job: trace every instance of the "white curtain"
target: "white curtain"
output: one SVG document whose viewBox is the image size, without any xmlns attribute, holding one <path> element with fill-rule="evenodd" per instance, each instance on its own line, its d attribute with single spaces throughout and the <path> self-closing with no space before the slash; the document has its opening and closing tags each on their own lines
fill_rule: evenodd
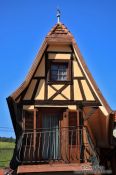
<svg viewBox="0 0 116 175">
<path fill-rule="evenodd" d="M 59 130 L 59 121 L 58 117 L 60 117 L 56 114 L 52 114 L 52 113 L 50 114 L 44 114 L 42 117 L 42 126 L 43 130 L 42 137 L 42 158 L 47 160 L 50 159 L 54 160 L 59 159 L 59 154 L 60 150 L 58 149 L 60 149 L 59 144 L 60 137 Z"/>
</svg>

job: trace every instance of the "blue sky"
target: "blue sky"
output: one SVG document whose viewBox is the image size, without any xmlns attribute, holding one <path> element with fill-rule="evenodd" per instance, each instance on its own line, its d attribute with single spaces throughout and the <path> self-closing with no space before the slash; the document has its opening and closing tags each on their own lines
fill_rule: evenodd
<svg viewBox="0 0 116 175">
<path fill-rule="evenodd" d="M 0 61 L 1 65 L 0 72 L 0 127 L 7 127 L 12 129 L 12 125 L 6 101 L 6 97 L 10 95 L 23 81 L 28 72 L 33 61 L 46 35 L 49 31 L 57 22 L 56 15 L 56 8 L 59 7 L 61 11 L 61 22 L 67 26 L 74 36 L 80 49 L 83 56 L 92 74 L 103 94 L 106 99 L 110 105 L 112 109 L 116 109 L 116 0 L 9 0 L 0 0 Z M 15 135 L 9 130 L 6 132 L 0 130 L 0 135 L 13 136 Z"/>
</svg>

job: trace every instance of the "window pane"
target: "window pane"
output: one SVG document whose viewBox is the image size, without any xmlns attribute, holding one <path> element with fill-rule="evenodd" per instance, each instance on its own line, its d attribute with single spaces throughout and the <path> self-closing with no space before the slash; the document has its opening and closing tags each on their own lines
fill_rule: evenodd
<svg viewBox="0 0 116 175">
<path fill-rule="evenodd" d="M 57 71 L 58 69 L 58 65 L 51 65 L 51 69 L 52 71 L 55 70 Z"/>
<path fill-rule="evenodd" d="M 64 70 L 59 70 L 58 73 L 60 75 L 67 75 L 67 72 Z"/>
<path fill-rule="evenodd" d="M 56 64 L 52 64 L 51 67 L 51 80 L 54 81 L 64 81 L 65 80 L 66 82 L 67 78 L 67 72 L 68 64 L 64 63 L 54 63 Z"/>
<path fill-rule="evenodd" d="M 51 71 L 52 75 L 58 75 L 58 71 L 52 71 L 52 73 Z"/>
<path fill-rule="evenodd" d="M 59 81 L 63 81 L 67 80 L 67 76 L 59 75 L 58 74 L 58 79 Z"/>
<path fill-rule="evenodd" d="M 63 80 L 62 75 L 60 75 L 57 77 L 59 78 L 57 79 L 62 81 Z"/>
<path fill-rule="evenodd" d="M 52 74 L 51 79 L 54 81 L 58 80 L 58 76 L 57 75 L 53 75 Z"/>
<path fill-rule="evenodd" d="M 59 69 L 66 69 L 67 67 L 67 65 L 59 65 Z"/>
<path fill-rule="evenodd" d="M 63 80 L 67 80 L 67 76 L 63 76 Z"/>
</svg>

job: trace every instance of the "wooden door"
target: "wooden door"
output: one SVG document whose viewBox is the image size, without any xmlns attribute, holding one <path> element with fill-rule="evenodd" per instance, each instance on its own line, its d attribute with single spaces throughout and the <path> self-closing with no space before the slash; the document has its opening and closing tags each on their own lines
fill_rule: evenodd
<svg viewBox="0 0 116 175">
<path fill-rule="evenodd" d="M 63 111 L 63 117 L 60 124 L 60 150 L 61 160 L 64 162 L 68 163 L 69 161 L 69 148 L 68 144 L 69 146 L 68 139 L 68 112 L 67 109 L 64 113 Z"/>
<path fill-rule="evenodd" d="M 68 137 L 69 143 L 69 160 L 72 162 L 79 162 L 80 160 L 80 134 L 79 119 L 79 112 L 77 111 L 75 112 L 70 112 L 68 113 L 68 117 L 69 133 Z"/>
<path fill-rule="evenodd" d="M 66 162 L 80 162 L 80 129 L 79 124 L 80 126 L 79 121 L 80 123 L 79 118 L 79 111 L 71 111 L 67 110 L 67 111 L 63 113 L 63 119 L 61 123 L 61 127 L 63 128 L 61 134 L 62 132 L 61 137 L 61 151 L 62 159 Z"/>
</svg>

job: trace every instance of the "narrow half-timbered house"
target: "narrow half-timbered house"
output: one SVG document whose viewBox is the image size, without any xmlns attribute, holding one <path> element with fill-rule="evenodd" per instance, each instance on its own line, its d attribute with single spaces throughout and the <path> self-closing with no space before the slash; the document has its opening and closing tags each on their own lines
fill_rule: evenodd
<svg viewBox="0 0 116 175">
<path fill-rule="evenodd" d="M 58 22 L 51 30 L 46 37 L 28 74 L 25 80 L 19 88 L 7 98 L 7 100 L 16 137 L 16 145 L 10 165 L 12 169 L 17 169 L 17 173 L 22 174 L 36 173 L 41 172 L 45 173 L 54 172 L 60 173 L 65 172 L 81 171 L 92 172 L 93 170 L 93 165 L 102 165 L 106 168 L 111 168 L 116 160 L 113 156 L 116 143 L 115 138 L 111 135 L 115 125 L 114 117 L 115 113 L 113 113 L 96 84 L 86 65 L 77 45 L 74 38 L 71 33 L 64 24 Z"/>
</svg>

